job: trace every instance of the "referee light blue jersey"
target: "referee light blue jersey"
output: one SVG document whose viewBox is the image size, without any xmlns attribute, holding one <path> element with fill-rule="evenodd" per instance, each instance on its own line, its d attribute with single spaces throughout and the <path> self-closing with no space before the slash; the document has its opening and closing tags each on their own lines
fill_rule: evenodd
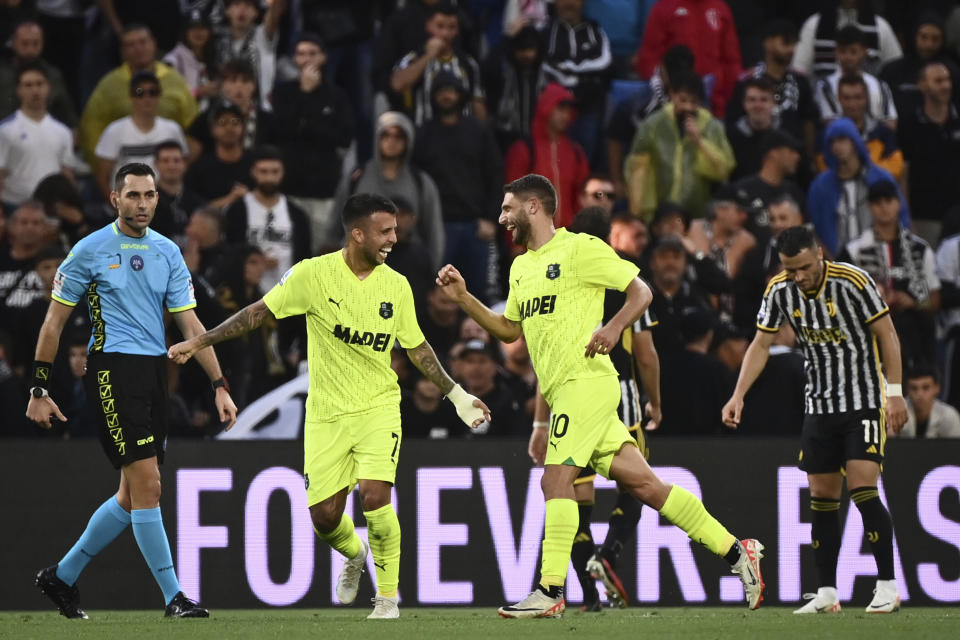
<svg viewBox="0 0 960 640">
<path fill-rule="evenodd" d="M 196 303 L 192 281 L 179 248 L 172 241 L 148 228 L 142 238 L 130 237 L 121 232 L 116 221 L 81 239 L 73 248 L 55 276 L 52 294 L 53 300 L 74 307 L 81 298 L 86 298 L 92 325 L 89 351 L 158 356 L 166 354 L 163 310 L 177 312 L 194 308 Z"/>
</svg>

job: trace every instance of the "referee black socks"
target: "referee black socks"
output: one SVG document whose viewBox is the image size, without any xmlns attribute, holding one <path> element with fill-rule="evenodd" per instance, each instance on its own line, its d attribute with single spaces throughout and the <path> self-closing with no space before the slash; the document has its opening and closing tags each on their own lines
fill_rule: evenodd
<svg viewBox="0 0 960 640">
<path fill-rule="evenodd" d="M 840 500 L 827 498 L 811 498 L 810 505 L 812 513 L 812 544 L 819 578 L 818 587 L 836 587 L 837 564 L 839 555 L 841 536 L 840 517 L 839 519 Z"/>
<path fill-rule="evenodd" d="M 876 561 L 879 580 L 894 580 L 894 574 L 892 540 L 892 523 L 889 513 L 880 500 L 877 487 L 861 487 L 850 491 L 851 498 L 860 512 L 863 522 L 865 533 Z"/>
</svg>

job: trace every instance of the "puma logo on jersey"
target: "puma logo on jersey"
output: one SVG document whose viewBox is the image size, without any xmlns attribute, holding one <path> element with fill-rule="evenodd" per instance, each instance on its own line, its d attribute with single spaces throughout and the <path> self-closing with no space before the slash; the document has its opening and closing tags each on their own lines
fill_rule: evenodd
<svg viewBox="0 0 960 640">
<path fill-rule="evenodd" d="M 550 314 L 555 311 L 556 301 L 557 296 L 555 295 L 547 295 L 530 299 L 520 303 L 520 314 L 522 320 L 537 314 L 541 315 Z"/>
<path fill-rule="evenodd" d="M 391 346 L 391 334 L 385 333 L 362 332 L 337 324 L 334 328 L 333 334 L 335 338 L 341 340 L 346 344 L 364 346 L 368 346 L 377 352 L 384 352 Z"/>
<path fill-rule="evenodd" d="M 332 303 L 338 307 L 338 310 L 340 307 L 340 302 L 333 300 L 335 299 L 329 298 L 328 297 L 328 301 Z"/>
</svg>

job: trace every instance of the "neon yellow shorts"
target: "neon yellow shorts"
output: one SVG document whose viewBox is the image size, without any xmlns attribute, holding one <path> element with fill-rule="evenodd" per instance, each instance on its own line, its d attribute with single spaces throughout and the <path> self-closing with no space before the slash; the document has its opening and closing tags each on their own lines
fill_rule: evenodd
<svg viewBox="0 0 960 640">
<path fill-rule="evenodd" d="M 637 441 L 617 415 L 620 402 L 620 386 L 615 375 L 595 378 L 568 381 L 556 389 L 552 396 L 550 404 L 552 412 L 545 465 L 556 464 L 583 467 L 591 467 L 602 476 L 609 477 L 609 469 L 613 458 L 625 443 L 637 446 Z"/>
<path fill-rule="evenodd" d="M 359 480 L 380 480 L 394 484 L 402 437 L 399 406 L 393 406 L 342 417 L 330 422 L 305 422 L 304 473 L 309 507 L 319 503 L 345 488 L 352 490 Z"/>
</svg>

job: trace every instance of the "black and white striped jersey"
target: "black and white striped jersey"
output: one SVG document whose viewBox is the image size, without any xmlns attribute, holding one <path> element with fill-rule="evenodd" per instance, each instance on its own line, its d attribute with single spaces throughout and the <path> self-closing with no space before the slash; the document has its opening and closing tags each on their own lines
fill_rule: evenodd
<svg viewBox="0 0 960 640">
<path fill-rule="evenodd" d="M 876 340 L 868 325 L 890 312 L 873 280 L 867 272 L 851 264 L 825 261 L 823 282 L 815 293 L 802 292 L 785 271 L 770 279 L 758 315 L 757 326 L 760 331 L 776 332 L 785 320 L 792 326 L 805 356 L 806 386 L 805 410 L 809 414 L 829 414 L 883 408 L 884 385 Z"/>
<path fill-rule="evenodd" d="M 634 335 L 644 331 L 649 331 L 659 323 L 648 307 L 638 319 L 624 330 L 619 341 L 608 354 L 617 372 L 621 390 L 621 401 L 619 409 L 619 416 L 628 428 L 638 425 L 642 418 L 641 390 L 639 384 L 639 374 L 633 352 Z M 621 291 L 607 290 L 604 301 L 603 324 L 607 323 L 621 308 L 626 297 Z"/>
</svg>

